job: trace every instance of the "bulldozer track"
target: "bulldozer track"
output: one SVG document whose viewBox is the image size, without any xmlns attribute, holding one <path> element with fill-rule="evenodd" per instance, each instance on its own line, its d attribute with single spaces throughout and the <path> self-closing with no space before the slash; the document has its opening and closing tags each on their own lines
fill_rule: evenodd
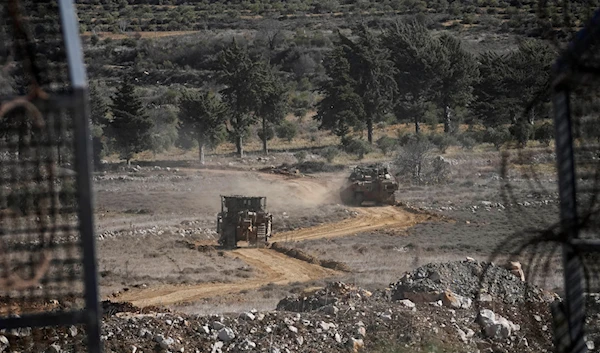
<svg viewBox="0 0 600 353">
<path fill-rule="evenodd" d="M 224 253 L 228 256 L 237 257 L 255 269 L 259 274 L 255 277 L 231 283 L 204 283 L 193 285 L 161 285 L 149 288 L 139 289 L 132 289 L 119 295 L 118 300 L 129 302 L 139 307 L 171 305 L 175 304 L 190 303 L 203 299 L 238 293 L 242 291 L 257 289 L 272 283 L 278 285 L 283 285 L 293 282 L 306 282 L 341 275 L 342 272 L 337 271 L 291 257 L 271 249 L 265 248 L 241 248 Z M 350 208 L 357 212 L 357 216 L 339 222 L 319 225 L 287 232 L 273 234 L 272 240 L 280 242 L 312 240 L 322 238 L 330 238 L 354 235 L 359 233 L 391 228 L 398 229 L 405 229 L 430 218 L 430 215 L 411 212 L 405 208 L 393 206 Z M 314 199 L 315 195 L 323 195 L 323 201 L 327 196 L 328 187 L 318 179 L 288 178 L 272 175 L 279 180 L 283 179 L 298 188 L 298 196 Z"/>
<path fill-rule="evenodd" d="M 271 283 L 278 285 L 283 285 L 293 282 L 302 282 L 335 276 L 342 273 L 290 257 L 270 249 L 246 248 L 235 250 L 227 253 L 228 256 L 237 257 L 261 272 L 259 276 L 244 281 L 231 283 L 207 283 L 183 286 L 163 285 L 137 291 L 133 290 L 120 295 L 119 300 L 129 302 L 138 307 L 161 306 L 193 302 L 202 299 L 259 288 Z"/>
<path fill-rule="evenodd" d="M 358 216 L 335 223 L 323 224 L 318 226 L 274 234 L 272 238 L 281 241 L 301 241 L 314 239 L 339 237 L 353 235 L 364 232 L 391 228 L 400 229 L 405 229 L 413 226 L 428 219 L 430 216 L 423 214 L 409 212 L 401 207 L 391 206 L 386 206 L 382 207 L 371 207 L 351 208 L 358 213 Z"/>
<path fill-rule="evenodd" d="M 258 270 L 260 274 L 256 277 L 233 283 L 205 283 L 194 285 L 164 285 L 143 289 L 134 289 L 120 295 L 118 300 L 129 302 L 138 307 L 171 305 L 192 302 L 207 298 L 220 296 L 263 287 L 269 284 L 283 285 L 293 282 L 306 282 L 341 275 L 342 272 L 326 268 L 297 259 L 267 248 L 241 248 L 225 253 L 229 256 L 236 257 Z M 336 223 L 326 224 L 273 235 L 273 238 L 279 241 L 296 241 L 347 236 L 363 232 L 389 228 L 407 228 L 428 218 L 427 215 L 410 213 L 402 208 L 393 206 L 373 207 L 355 208 L 360 213 L 356 217 Z"/>
</svg>

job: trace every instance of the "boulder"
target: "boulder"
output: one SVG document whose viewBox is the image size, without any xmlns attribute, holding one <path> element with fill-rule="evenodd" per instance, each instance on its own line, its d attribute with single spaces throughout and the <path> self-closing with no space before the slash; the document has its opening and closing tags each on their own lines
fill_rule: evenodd
<svg viewBox="0 0 600 353">
<path fill-rule="evenodd" d="M 515 261 L 511 261 L 506 266 L 509 271 L 514 275 L 524 282 L 525 280 L 524 272 L 523 271 L 520 262 Z"/>
<path fill-rule="evenodd" d="M 349 347 L 350 349 L 353 353 L 357 353 L 362 349 L 364 348 L 364 341 L 361 339 L 350 338 L 348 342 Z"/>
<path fill-rule="evenodd" d="M 240 315 L 240 318 L 244 320 L 251 321 L 255 320 L 256 316 L 253 314 L 249 312 L 245 312 Z"/>
<path fill-rule="evenodd" d="M 332 316 L 337 314 L 339 310 L 335 305 L 328 305 L 319 310 L 324 312 L 325 314 L 332 315 Z"/>
<path fill-rule="evenodd" d="M 467 309 L 471 307 L 472 301 L 470 298 L 464 297 L 456 294 L 448 290 L 446 290 L 442 295 L 441 300 L 444 305 L 452 308 L 461 309 Z"/>
<path fill-rule="evenodd" d="M 218 339 L 224 342 L 228 342 L 234 339 L 235 338 L 235 334 L 231 328 L 227 327 L 223 327 L 218 333 Z"/>
<path fill-rule="evenodd" d="M 5 351 L 10 345 L 9 340 L 6 338 L 8 337 L 2 336 L 0 334 L 0 353 Z"/>
<path fill-rule="evenodd" d="M 401 299 L 407 299 L 415 303 L 424 303 L 435 302 L 439 300 L 442 294 L 441 292 L 428 292 L 404 291 Z"/>
<path fill-rule="evenodd" d="M 245 339 L 240 345 L 240 349 L 245 350 L 253 350 L 255 347 L 256 349 L 256 343 L 255 343 L 248 339 Z"/>
<path fill-rule="evenodd" d="M 220 330 L 224 328 L 225 326 L 224 324 L 218 321 L 214 321 L 211 326 L 215 330 Z"/>
<path fill-rule="evenodd" d="M 518 331 L 520 327 L 512 322 L 488 309 L 482 309 L 477 317 L 477 321 L 481 326 L 484 332 L 487 337 L 492 338 L 505 339 L 510 337 L 514 331 Z"/>
</svg>

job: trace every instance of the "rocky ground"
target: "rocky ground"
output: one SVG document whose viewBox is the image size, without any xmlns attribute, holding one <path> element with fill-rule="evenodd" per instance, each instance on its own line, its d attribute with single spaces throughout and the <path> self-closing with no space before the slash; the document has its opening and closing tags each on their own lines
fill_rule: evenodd
<svg viewBox="0 0 600 353">
<path fill-rule="evenodd" d="M 107 352 L 346 352 L 552 352 L 550 303 L 557 297 L 522 281 L 505 268 L 471 260 L 464 260 L 447 263 L 430 264 L 405 274 L 390 287 L 371 292 L 356 286 L 339 282 L 330 282 L 325 287 L 284 298 L 273 311 L 261 312 L 252 310 L 247 312 L 208 316 L 191 316 L 154 308 L 138 309 L 129 304 L 103 302 L 104 318 L 102 325 L 102 341 Z M 72 352 L 75 346 L 82 344 L 85 336 L 77 326 L 59 329 L 41 329 L 5 332 L 0 337 L 0 352 Z M 480 274 L 487 269 L 489 273 L 485 280 L 486 296 L 474 290 Z M 590 346 L 600 343 L 598 335 L 588 337 Z M 590 316 L 590 325 L 597 327 L 598 317 L 596 313 Z M 532 295 L 522 296 L 526 288 Z"/>
<path fill-rule="evenodd" d="M 95 177 L 97 197 L 98 255 L 103 306 L 102 339 L 107 352 L 342 352 L 355 351 L 380 353 L 437 352 L 549 352 L 553 351 L 550 303 L 562 295 L 561 257 L 541 247 L 516 251 L 540 231 L 551 227 L 558 220 L 556 181 L 549 177 L 532 177 L 524 160 L 504 176 L 495 152 L 477 154 L 450 154 L 443 158 L 453 167 L 453 180 L 447 185 L 414 185 L 402 182 L 397 197 L 406 207 L 396 207 L 385 221 L 386 208 L 365 208 L 358 210 L 341 205 L 334 195 L 345 172 L 313 164 L 297 165 L 291 159 L 228 163 L 205 168 L 192 167 L 184 162 L 158 166 L 149 163 L 122 170 L 110 170 Z M 281 248 L 225 251 L 216 248 L 215 217 L 220 208 L 219 194 L 266 194 L 269 210 L 275 215 L 275 233 L 296 235 L 275 239 Z M 0 352 L 70 352 L 85 339 L 80 327 L 0 332 Z M 162 290 L 168 296 L 180 289 L 197 291 L 196 300 L 155 307 L 142 305 L 140 296 Z M 600 347 L 600 298 L 595 295 L 588 295 L 588 347 Z M 502 266 L 509 260 L 522 262 L 526 283 Z M 531 164 L 546 163 L 554 157 L 544 152 L 539 157 L 526 159 Z M 410 213 L 421 215 L 407 226 L 394 226 Z M 307 232 L 297 229 L 327 224 Z"/>
</svg>

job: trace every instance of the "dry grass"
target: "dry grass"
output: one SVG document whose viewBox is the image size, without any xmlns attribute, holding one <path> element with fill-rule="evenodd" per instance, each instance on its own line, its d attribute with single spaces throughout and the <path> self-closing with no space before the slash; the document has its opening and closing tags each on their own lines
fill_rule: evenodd
<svg viewBox="0 0 600 353">
<path fill-rule="evenodd" d="M 133 38 L 137 37 L 146 39 L 159 38 L 179 36 L 188 35 L 192 34 L 199 33 L 199 31 L 142 31 L 138 32 L 119 33 L 107 32 L 97 32 L 95 33 L 98 37 L 102 39 L 109 38 L 116 40 L 124 39 L 129 38 Z M 91 37 L 94 33 L 87 31 L 82 34 L 82 37 Z"/>
<path fill-rule="evenodd" d="M 204 252 L 193 250 L 179 243 L 181 236 L 163 236 L 136 237 L 128 237 L 105 240 L 98 242 L 98 253 L 101 293 L 103 297 L 123 288 L 142 285 L 154 285 L 162 283 L 177 284 L 209 282 L 236 282 L 254 274 L 239 275 L 246 265 L 243 261 L 229 257 L 219 256 L 216 251 Z"/>
<path fill-rule="evenodd" d="M 489 261 L 495 248 L 516 231 L 530 228 L 539 229 L 558 219 L 556 204 L 524 209 L 471 209 L 482 201 L 503 202 L 502 189 L 507 183 L 491 176 L 500 174 L 501 154 L 489 145 L 479 145 L 471 152 L 452 146 L 444 156 L 453 161 L 453 183 L 447 185 L 419 186 L 401 182 L 398 199 L 416 207 L 425 207 L 450 218 L 454 222 L 427 222 L 401 233 L 392 230 L 335 239 L 323 239 L 285 245 L 305 252 L 320 260 L 329 260 L 343 263 L 353 271 L 340 279 L 373 289 L 384 287 L 400 278 L 404 272 L 427 263 L 460 260 L 467 256 Z M 284 181 L 268 179 L 264 175 L 251 172 L 225 172 L 188 169 L 180 173 L 186 177 L 180 180 L 149 178 L 138 181 L 105 181 L 97 183 L 99 209 L 119 216 L 105 218 L 101 224 L 124 220 L 154 224 L 180 222 L 181 218 L 200 219 L 206 227 L 213 227 L 215 214 L 219 211 L 218 195 L 222 193 L 265 193 L 269 199 L 269 208 L 275 215 L 278 228 L 302 226 L 321 219 L 332 221 L 341 206 L 301 203 L 299 191 Z M 152 281 L 156 283 L 216 280 L 238 281 L 255 275 L 254 271 L 240 270 L 243 266 L 227 258 L 175 247 L 168 238 L 158 237 L 152 241 L 129 239 L 100 244 L 101 269 L 112 273 L 103 279 L 103 289 Z M 208 314 L 228 311 L 269 310 L 274 308 L 279 299 L 293 290 L 300 290 L 311 285 L 307 283 L 284 287 L 268 286 L 260 290 L 208 299 L 199 303 L 175 307 L 186 312 Z M 553 162 L 546 161 L 551 150 L 533 143 L 524 151 L 510 151 L 510 173 L 517 176 L 531 175 L 531 165 L 545 177 L 554 177 Z M 139 155 L 149 159 L 182 160 L 196 158 L 197 151 L 172 151 L 157 155 Z M 531 280 L 549 289 L 561 288 L 561 276 L 552 271 Z M 291 145 L 277 139 L 271 142 L 271 148 L 299 148 L 312 145 L 308 133 L 304 133 Z M 519 201 L 528 200 L 531 186 L 525 182 L 509 180 Z M 233 150 L 233 145 L 222 145 L 212 161 L 242 163 L 226 154 Z M 398 130 L 412 132 L 412 125 L 397 124 L 378 130 L 377 137 L 384 133 L 395 137 Z M 292 154 L 280 153 L 272 164 L 295 160 Z M 322 141 L 336 142 L 337 138 L 319 130 Z M 151 215 L 128 214 L 127 210 L 150 209 Z M 335 162 L 356 163 L 350 156 L 341 155 Z M 247 150 L 261 150 L 257 140 L 249 142 Z M 496 262 L 506 261 L 510 248 L 498 255 Z M 131 254 L 122 250 L 141 247 L 140 254 Z M 554 192 L 555 183 L 547 182 L 548 194 Z M 380 154 L 373 153 L 367 156 L 372 159 L 386 159 Z M 556 258 L 551 266 L 558 271 L 560 259 Z M 518 257 L 526 265 L 528 257 Z M 423 126 L 426 133 L 430 132 L 430 126 Z M 545 159 L 537 163 L 542 154 Z"/>
</svg>

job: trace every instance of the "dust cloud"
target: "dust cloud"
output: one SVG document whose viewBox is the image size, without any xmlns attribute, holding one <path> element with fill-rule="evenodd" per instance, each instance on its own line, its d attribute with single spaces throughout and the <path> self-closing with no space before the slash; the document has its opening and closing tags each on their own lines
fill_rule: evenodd
<svg viewBox="0 0 600 353">
<path fill-rule="evenodd" d="M 267 209 L 275 212 L 284 211 L 288 212 L 296 210 L 313 208 L 322 205 L 340 203 L 338 191 L 343 181 L 343 177 L 337 175 L 319 179 L 307 177 L 293 178 L 269 174 L 262 175 L 254 173 L 231 173 L 224 178 L 229 182 L 222 184 L 210 192 L 214 194 L 214 199 L 219 200 L 219 195 L 263 196 L 267 198 Z"/>
</svg>

